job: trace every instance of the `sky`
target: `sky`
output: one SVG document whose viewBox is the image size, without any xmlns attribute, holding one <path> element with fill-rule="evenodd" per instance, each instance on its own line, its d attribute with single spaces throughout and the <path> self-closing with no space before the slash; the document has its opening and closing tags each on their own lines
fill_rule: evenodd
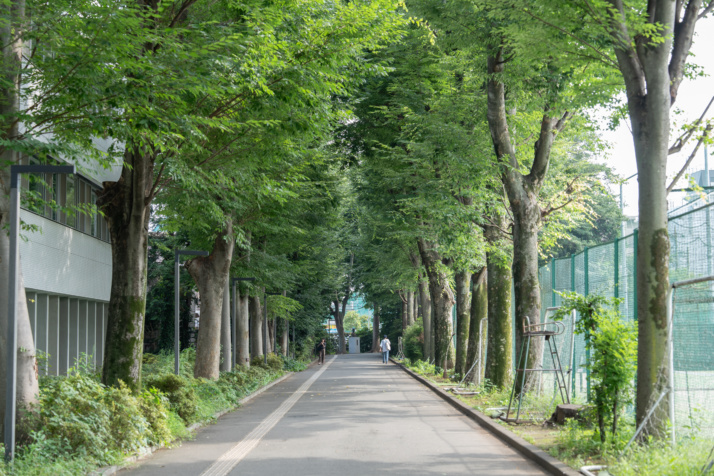
<svg viewBox="0 0 714 476">
<path fill-rule="evenodd" d="M 695 41 L 692 50 L 694 57 L 690 56 L 689 62 L 699 65 L 708 76 L 697 78 L 693 80 L 684 80 L 680 86 L 675 107 L 683 112 L 676 120 L 680 123 L 694 121 L 699 117 L 714 94 L 714 18 L 711 16 L 697 23 Z M 615 172 L 623 178 L 629 177 L 637 172 L 633 143 L 628 121 L 623 121 L 616 131 L 603 131 L 602 136 L 611 146 L 608 158 L 604 160 Z M 638 201 L 636 176 L 623 186 L 624 209 L 625 215 L 636 216 Z M 669 156 L 667 169 L 668 179 L 667 185 L 685 163 L 694 146 L 693 140 L 681 153 Z M 689 169 L 691 172 L 704 169 L 704 154 L 702 147 Z M 675 206 L 681 205 L 685 194 L 681 192 L 672 192 L 667 199 Z M 710 169 L 714 169 L 714 145 L 709 147 L 709 157 Z M 685 176 L 678 182 L 677 187 L 686 187 L 688 182 Z M 676 129 L 671 134 L 670 144 L 681 134 Z M 613 193 L 619 197 L 619 185 L 612 187 Z M 708 118 L 714 118 L 714 105 L 707 114 Z"/>
</svg>

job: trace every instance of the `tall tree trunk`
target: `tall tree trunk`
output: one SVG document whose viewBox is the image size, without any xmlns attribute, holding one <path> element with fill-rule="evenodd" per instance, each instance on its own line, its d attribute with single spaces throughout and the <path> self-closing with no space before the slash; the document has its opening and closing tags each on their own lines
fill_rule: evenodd
<svg viewBox="0 0 714 476">
<path fill-rule="evenodd" d="M 250 367 L 250 317 L 249 304 L 250 300 L 247 289 L 243 293 L 238 286 L 236 299 L 236 336 L 235 340 L 236 344 L 236 361 L 239 366 Z"/>
<path fill-rule="evenodd" d="M 346 350 L 345 345 L 344 317 L 345 314 L 344 307 L 341 309 L 339 300 L 334 300 L 333 304 L 335 308 L 333 315 L 335 319 L 336 327 L 338 334 L 338 354 L 344 354 Z"/>
<path fill-rule="evenodd" d="M 380 326 L 379 305 L 375 303 L 374 305 L 373 320 L 373 331 L 372 335 L 373 341 L 372 345 L 371 352 L 380 352 L 380 345 L 379 347 L 380 340 Z"/>
<path fill-rule="evenodd" d="M 431 361 L 433 358 L 432 333 L 432 313 L 431 298 L 428 286 L 428 281 L 424 280 L 419 272 L 419 293 L 421 300 L 422 315 L 424 334 L 424 357 L 426 361 Z"/>
<path fill-rule="evenodd" d="M 273 352 L 272 344 L 273 340 L 272 335 L 273 337 L 273 320 L 271 320 L 268 316 L 267 325 L 267 340 L 265 344 L 265 353 L 269 354 Z M 267 309 L 270 309 L 269 305 Z"/>
<path fill-rule="evenodd" d="M 402 334 L 404 331 L 409 325 L 408 320 L 408 309 L 407 300 L 404 292 L 400 291 L 399 295 L 401 300 L 401 310 L 402 330 Z"/>
<path fill-rule="evenodd" d="M 186 268 L 197 284 L 201 298 L 201 312 L 200 329 L 198 335 L 194 376 L 215 380 L 219 378 L 220 369 L 221 341 L 223 333 L 221 329 L 223 320 L 222 311 L 224 299 L 224 292 L 229 276 L 230 267 L 234 244 L 232 223 L 230 219 L 216 238 L 210 255 L 206 257 L 196 257 L 186 262 Z"/>
<path fill-rule="evenodd" d="M 141 371 L 143 348 L 143 334 L 146 300 L 147 271 L 148 229 L 151 207 L 155 156 L 150 152 L 132 144 L 127 144 L 121 176 L 118 182 L 105 182 L 97 203 L 107 219 L 111 240 L 112 262 L 112 281 L 108 313 L 102 381 L 106 385 L 117 385 L 120 380 L 133 390 L 141 389 Z"/>
<path fill-rule="evenodd" d="M 486 344 L 487 326 L 481 326 L 482 320 L 487 319 L 488 313 L 487 272 L 486 265 L 477 272 L 472 275 L 473 288 L 471 298 L 469 339 L 467 357 L 466 362 L 468 366 L 467 372 L 473 367 L 465 381 L 479 385 L 481 382 L 481 374 L 480 370 L 484 367 L 482 358 L 485 353 Z"/>
<path fill-rule="evenodd" d="M 263 355 L 263 313 L 260 294 L 257 296 L 251 296 L 249 299 L 250 303 L 249 307 L 250 317 L 250 324 L 251 358 Z"/>
<path fill-rule="evenodd" d="M 220 371 L 230 371 L 232 366 L 233 353 L 232 344 L 232 336 L 236 329 L 231 329 L 230 308 L 230 291 L 229 274 L 226 280 L 223 296 L 221 331 L 221 358 Z"/>
<path fill-rule="evenodd" d="M 454 351 L 451 341 L 453 333 L 452 312 L 455 301 L 453 292 L 450 287 L 448 278 L 441 264 L 441 259 L 433 244 L 419 237 L 418 244 L 420 253 L 429 281 L 429 286 L 433 313 L 434 355 L 436 365 L 447 367 L 454 359 Z"/>
<path fill-rule="evenodd" d="M 467 355 L 470 327 L 470 297 L 471 299 L 470 286 L 471 274 L 466 271 L 457 271 L 455 275 L 456 299 L 456 344 L 455 373 L 463 376 L 469 369 L 467 365 Z"/>
<path fill-rule="evenodd" d="M 281 354 L 284 356 L 287 356 L 288 344 L 289 322 L 287 319 L 283 319 L 282 322 L 280 337 Z"/>
<path fill-rule="evenodd" d="M 611 0 L 611 35 L 619 68 L 625 82 L 630 120 L 638 173 L 639 205 L 639 226 L 637 264 L 638 358 L 636 396 L 636 423 L 641 425 L 653 403 L 668 386 L 667 320 L 666 299 L 669 288 L 669 267 L 670 245 L 667 227 L 667 213 L 666 168 L 669 151 L 670 109 L 676 100 L 679 87 L 682 83 L 697 21 L 706 15 L 699 14 L 703 4 L 702 0 L 692 0 L 687 2 L 652 0 L 642 15 L 644 21 L 658 31 L 661 41 L 655 41 L 637 32 L 630 32 L 623 5 Z M 644 427 L 643 436 L 665 434 L 670 395 L 666 395 Z"/>
<path fill-rule="evenodd" d="M 538 203 L 538 195 L 546 178 L 549 165 L 552 146 L 555 135 L 564 128 L 568 117 L 566 112 L 559 120 L 549 116 L 549 103 L 544 104 L 544 111 L 540 120 L 540 133 L 535 143 L 533 160 L 528 175 L 523 175 L 520 171 L 521 165 L 517 159 L 507 120 L 505 92 L 505 87 L 500 78 L 506 64 L 501 48 L 488 57 L 488 71 L 491 76 L 487 85 L 488 119 L 489 127 L 497 159 L 502 169 L 502 180 L 513 215 L 513 267 L 514 293 L 516 312 L 516 348 L 520 349 L 523 327 L 529 317 L 531 324 L 539 323 L 541 307 L 538 273 L 538 233 L 541 222 L 541 209 Z M 520 368 L 539 368 L 541 364 L 543 340 L 535 339 L 531 342 L 529 355 L 523 357 L 523 362 L 517 363 Z M 539 373 L 534 371 L 531 383 L 539 378 Z"/>
<path fill-rule="evenodd" d="M 15 0 L 2 6 L 4 23 L 0 27 L 0 37 L 3 49 L 3 83 L 0 95 L 0 118 L 3 122 L 1 131 L 3 140 L 14 140 L 18 134 L 18 125 L 16 121 L 20 107 L 21 59 L 23 44 L 21 32 L 25 24 L 25 0 Z M 0 385 L 0 426 L 4 429 L 6 398 L 8 345 L 7 340 L 9 302 L 7 292 L 9 288 L 9 236 L 7 232 L 9 224 L 10 165 L 17 165 L 20 158 L 19 153 L 3 147 L 0 156 Z M 17 274 L 19 280 L 16 304 L 17 347 L 16 382 L 16 423 L 22 426 L 22 412 L 37 401 L 39 390 L 35 349 L 22 274 L 19 256 Z"/>
<path fill-rule="evenodd" d="M 407 326 L 413 325 L 416 321 L 416 312 L 414 295 L 414 291 L 407 291 L 406 295 L 407 301 Z"/>
<path fill-rule="evenodd" d="M 488 320 L 487 357 L 485 371 L 485 378 L 498 387 L 505 388 L 512 382 L 512 325 L 511 298 L 512 276 L 509 262 L 494 252 L 488 252 L 487 257 L 487 286 Z M 496 227 L 488 226 L 484 231 L 486 239 L 491 249 L 500 251 L 508 247 L 500 231 Z M 501 228 L 505 228 L 505 220 L 496 214 L 491 217 Z"/>
<path fill-rule="evenodd" d="M 538 232 L 540 220 L 540 208 L 537 202 L 537 197 L 527 193 L 510 202 L 514 218 L 513 229 L 513 277 L 516 321 L 515 332 L 515 344 L 517 352 L 520 353 L 523 339 L 523 323 L 536 324 L 540 322 L 541 299 L 538 270 Z M 531 339 L 528 354 L 522 357 L 522 361 L 515 364 L 520 368 L 540 368 L 542 364 L 542 358 L 544 339 Z M 526 382 L 527 388 L 532 388 L 540 376 L 540 372 L 532 372 Z M 520 392 L 519 385 L 516 392 Z"/>
</svg>

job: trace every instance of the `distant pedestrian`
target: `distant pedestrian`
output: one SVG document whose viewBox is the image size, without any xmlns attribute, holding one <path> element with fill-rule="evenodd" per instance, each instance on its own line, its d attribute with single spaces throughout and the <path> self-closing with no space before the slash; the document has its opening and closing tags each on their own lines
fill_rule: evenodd
<svg viewBox="0 0 714 476">
<path fill-rule="evenodd" d="M 384 339 L 381 341 L 380 346 L 382 352 L 383 358 L 383 363 L 387 365 L 389 358 L 389 352 L 391 349 L 391 344 L 387 336 L 388 335 L 384 335 Z"/>
<path fill-rule="evenodd" d="M 326 342 L 324 338 L 320 341 L 320 342 L 317 347 L 318 353 L 318 365 L 320 365 L 324 364 L 326 349 Z"/>
</svg>

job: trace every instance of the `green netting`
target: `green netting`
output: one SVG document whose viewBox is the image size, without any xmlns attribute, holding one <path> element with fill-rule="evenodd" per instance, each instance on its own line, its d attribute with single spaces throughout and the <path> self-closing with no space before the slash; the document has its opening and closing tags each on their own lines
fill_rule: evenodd
<svg viewBox="0 0 714 476">
<path fill-rule="evenodd" d="M 678 287 L 674 295 L 673 320 L 675 407 L 675 423 L 680 435 L 698 429 L 710 436 L 714 436 L 714 280 L 695 285 Z M 636 233 L 618 240 L 591 248 L 570 258 L 556 260 L 540 269 L 542 308 L 541 322 L 548 318 L 546 308 L 560 305 L 561 299 L 554 291 L 574 290 L 581 294 L 595 293 L 610 297 L 621 297 L 620 311 L 624 319 L 637 320 L 636 285 Z M 670 219 L 668 228 L 670 237 L 670 282 L 675 282 L 714 275 L 714 206 L 708 205 Z M 584 368 L 587 361 L 584 336 L 572 336 L 573 319 L 565 319 L 566 331 L 556 340 L 563 370 L 570 381 L 571 396 L 576 401 L 583 401 L 587 398 L 588 376 Z M 551 373 L 542 378 L 541 392 L 554 392 L 557 388 Z M 543 362 L 543 368 L 552 368 L 553 364 L 546 351 Z"/>
</svg>

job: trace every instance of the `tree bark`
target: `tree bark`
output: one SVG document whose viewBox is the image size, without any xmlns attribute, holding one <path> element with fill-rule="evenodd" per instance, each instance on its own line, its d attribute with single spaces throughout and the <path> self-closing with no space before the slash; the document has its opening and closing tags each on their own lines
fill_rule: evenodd
<svg viewBox="0 0 714 476">
<path fill-rule="evenodd" d="M 333 316 L 334 316 L 336 325 L 336 329 L 338 333 L 338 354 L 344 354 L 346 350 L 345 345 L 344 318 L 345 313 L 344 306 L 341 310 L 340 304 L 340 300 L 333 300 L 334 309 Z M 346 306 L 346 300 L 345 303 Z"/>
<path fill-rule="evenodd" d="M 610 35 L 614 41 L 615 53 L 625 84 L 638 173 L 639 207 L 639 223 L 637 265 L 637 296 L 638 356 L 636 398 L 636 424 L 642 424 L 654 400 L 668 387 L 667 321 L 666 298 L 669 288 L 669 272 L 670 243 L 667 229 L 666 168 L 669 150 L 670 110 L 676 99 L 683 77 L 702 3 L 698 0 L 683 2 L 652 0 L 643 16 L 648 24 L 657 26 L 661 41 L 654 41 L 644 36 L 631 36 L 622 5 L 611 0 L 612 11 Z M 643 435 L 665 435 L 670 395 L 666 395 L 644 427 Z"/>
<path fill-rule="evenodd" d="M 247 290 L 242 293 L 239 286 L 235 297 L 236 303 L 236 335 L 235 339 L 236 345 L 236 361 L 239 366 L 250 367 L 250 316 L 249 305 L 250 299 Z"/>
<path fill-rule="evenodd" d="M 416 312 L 414 295 L 414 291 L 407 291 L 406 295 L 407 303 L 407 327 L 413 325 L 416 321 Z"/>
<path fill-rule="evenodd" d="M 432 313 L 431 298 L 428 286 L 428 282 L 422 278 L 421 273 L 419 273 L 419 293 L 421 300 L 422 315 L 424 332 L 424 357 L 427 362 L 431 361 L 433 358 L 432 331 Z"/>
<path fill-rule="evenodd" d="M 197 257 L 187 261 L 185 266 L 190 275 L 194 278 L 201 296 L 201 310 L 200 329 L 198 335 L 194 376 L 214 380 L 218 379 L 220 372 L 221 340 L 223 335 L 222 329 L 224 293 L 229 276 L 230 267 L 234 244 L 232 223 L 230 219 L 215 239 L 211 254 L 206 257 Z"/>
<path fill-rule="evenodd" d="M 18 134 L 17 116 L 20 108 L 21 58 L 23 45 L 21 32 L 25 24 L 25 0 L 15 0 L 2 7 L 5 22 L 0 27 L 0 37 L 3 47 L 3 79 L 5 83 L 0 91 L 0 120 L 3 120 L 1 137 L 5 140 L 14 140 Z M 2 386 L 0 390 L 0 426 L 4 429 L 7 376 L 7 350 L 8 312 L 9 304 L 7 292 L 9 288 L 9 236 L 7 232 L 9 224 L 10 165 L 17 165 L 20 158 L 19 153 L 3 147 L 0 156 L 0 382 Z M 36 355 L 22 274 L 21 262 L 18 256 L 18 287 L 16 307 L 17 344 L 16 385 L 16 424 L 22 426 L 22 413 L 32 404 L 36 403 L 39 392 Z"/>
<path fill-rule="evenodd" d="M 137 391 L 141 388 L 141 371 L 143 348 L 143 332 L 146 302 L 148 234 L 148 226 L 151 208 L 155 154 L 132 144 L 127 144 L 122 172 L 119 181 L 112 183 L 106 181 L 98 199 L 98 205 L 106 217 L 111 238 L 112 262 L 112 280 L 109 306 L 102 380 L 105 385 L 117 385 L 121 380 L 131 389 Z"/>
<path fill-rule="evenodd" d="M 420 254 L 428 276 L 433 315 L 434 352 L 435 364 L 446 368 L 454 361 L 454 349 L 450 342 L 453 334 L 452 311 L 455 301 L 453 292 L 450 287 L 447 275 L 438 252 L 433 244 L 419 237 L 418 242 Z"/>
<path fill-rule="evenodd" d="M 488 71 L 491 76 L 487 85 L 488 118 L 489 128 L 497 159 L 502 168 L 501 176 L 513 216 L 513 270 L 516 325 L 516 348 L 520 349 L 522 338 L 523 326 L 529 317 L 531 324 L 539 323 L 541 310 L 540 289 L 538 275 L 538 233 L 541 222 L 541 209 L 538 203 L 538 196 L 547 174 L 554 137 L 565 125 L 568 116 L 566 112 L 559 121 L 549 116 L 549 103 L 544 104 L 544 111 L 541 117 L 540 132 L 536 142 L 533 160 L 528 175 L 523 175 L 519 170 L 521 166 L 517 159 L 507 120 L 505 92 L 505 86 L 499 78 L 506 65 L 501 49 L 488 57 Z M 539 368 L 541 364 L 543 342 L 540 338 L 531 341 L 529 354 L 523 357 L 523 362 L 517 363 L 520 368 Z M 538 372 L 533 372 L 531 382 L 535 382 L 539 376 Z"/>
<path fill-rule="evenodd" d="M 497 387 L 504 388 L 512 382 L 512 327 L 511 298 L 512 276 L 510 268 L 510 263 L 501 256 L 497 256 L 495 252 L 488 252 L 487 257 L 487 282 L 488 322 L 487 356 L 485 370 L 485 378 Z M 485 228 L 485 237 L 491 249 L 502 249 L 507 246 L 501 233 L 496 227 L 490 226 Z M 495 214 L 492 218 L 501 228 L 505 227 L 505 219 Z"/>
<path fill-rule="evenodd" d="M 401 309 L 402 331 L 403 334 L 409 324 L 408 321 L 408 309 L 407 300 L 404 292 L 400 291 L 399 295 L 401 300 Z"/>
<path fill-rule="evenodd" d="M 250 324 L 251 358 L 263 355 L 263 313 L 260 295 L 256 296 L 251 296 L 249 299 L 250 303 L 249 307 L 250 317 Z"/>
<path fill-rule="evenodd" d="M 471 274 L 466 271 L 457 271 L 455 275 L 456 299 L 456 342 L 455 373 L 463 376 L 469 369 L 467 362 L 467 355 L 469 339 L 470 325 L 470 306 L 471 294 L 470 289 Z"/>
<path fill-rule="evenodd" d="M 487 269 L 485 265 L 477 272 L 472 275 L 473 290 L 471 296 L 469 339 L 467 357 L 466 362 L 468 366 L 467 371 L 473 366 L 473 368 L 466 378 L 466 381 L 480 386 L 482 374 L 480 370 L 484 368 L 483 355 L 485 354 L 487 329 L 486 326 L 481 327 L 482 320 L 487 319 L 488 313 L 487 274 Z M 473 365 L 478 359 L 479 362 Z M 479 355 L 479 348 L 481 351 Z"/>
<path fill-rule="evenodd" d="M 230 308 L 230 287 L 229 276 L 227 276 L 223 295 L 221 331 L 221 358 L 220 371 L 230 371 L 232 366 L 233 351 L 232 346 L 232 334 L 235 330 L 231 329 Z"/>
<path fill-rule="evenodd" d="M 375 303 L 374 305 L 373 320 L 373 331 L 372 335 L 373 341 L 372 345 L 371 352 L 380 352 L 380 346 L 379 348 L 380 338 L 380 326 L 379 305 Z"/>
</svg>

